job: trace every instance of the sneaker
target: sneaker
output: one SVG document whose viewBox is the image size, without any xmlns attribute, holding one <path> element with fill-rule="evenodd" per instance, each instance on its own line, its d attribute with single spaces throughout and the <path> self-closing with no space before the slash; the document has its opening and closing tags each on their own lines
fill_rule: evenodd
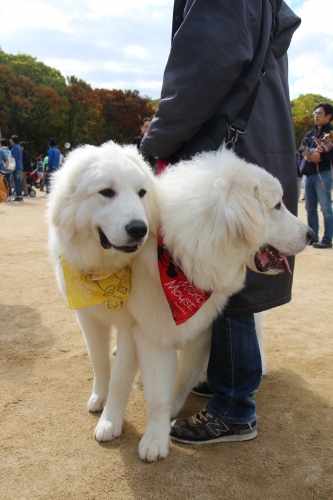
<svg viewBox="0 0 333 500">
<path fill-rule="evenodd" d="M 211 398 L 215 393 L 215 391 L 211 389 L 211 388 L 207 380 L 200 382 L 194 387 L 193 387 L 191 392 L 201 397 Z M 253 392 L 249 394 L 249 399 L 254 400 L 255 400 L 255 395 L 256 391 L 253 391 Z"/>
<path fill-rule="evenodd" d="M 191 392 L 199 396 L 204 397 L 210 398 L 211 397 L 214 395 L 215 391 L 213 391 L 209 385 L 208 381 L 206 380 L 207 381 L 200 382 L 194 387 L 193 387 Z"/>
<path fill-rule="evenodd" d="M 16 197 L 11 201 L 16 202 L 23 202 L 23 197 Z"/>
<path fill-rule="evenodd" d="M 313 247 L 315 248 L 324 249 L 328 248 L 332 248 L 332 243 L 330 243 L 326 241 L 322 240 L 323 241 L 313 243 Z"/>
<path fill-rule="evenodd" d="M 233 424 L 225 422 L 222 420 L 214 417 L 205 409 L 184 420 L 176 420 L 171 423 L 171 427 L 170 436 L 172 440 L 183 443 L 190 444 L 199 444 L 225 442 L 245 441 L 254 439 L 257 435 L 257 422 L 255 421 L 248 424 Z"/>
</svg>

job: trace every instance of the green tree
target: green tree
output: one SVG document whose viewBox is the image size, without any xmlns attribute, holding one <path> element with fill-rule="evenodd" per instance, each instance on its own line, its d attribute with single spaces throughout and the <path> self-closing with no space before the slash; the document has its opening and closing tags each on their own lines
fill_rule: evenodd
<svg viewBox="0 0 333 500">
<path fill-rule="evenodd" d="M 37 61 L 37 59 L 29 55 L 23 54 L 13 55 L 7 54 L 0 49 L 0 64 L 5 65 L 14 71 L 15 75 L 29 77 L 36 85 L 42 85 L 50 87 L 57 91 L 60 96 L 65 96 L 66 92 L 66 81 L 59 70 L 50 67 L 41 62 Z"/>
</svg>

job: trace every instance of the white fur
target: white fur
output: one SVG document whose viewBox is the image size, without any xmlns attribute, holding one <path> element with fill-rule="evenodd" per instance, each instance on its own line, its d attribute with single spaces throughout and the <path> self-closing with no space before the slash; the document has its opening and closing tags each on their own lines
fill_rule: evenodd
<svg viewBox="0 0 333 500">
<path fill-rule="evenodd" d="M 51 196 L 49 214 L 51 229 L 51 244 L 58 249 L 54 252 L 56 264 L 59 251 L 63 251 L 71 262 L 86 271 L 108 266 L 113 269 L 129 259 L 133 270 L 131 295 L 120 312 L 112 313 L 103 305 L 89 307 L 76 312 L 86 339 L 95 377 L 93 391 L 87 407 L 92 411 L 100 409 L 107 399 L 102 415 L 95 431 L 97 441 L 108 441 L 120 435 L 127 402 L 136 370 L 140 367 L 148 411 L 148 426 L 139 446 L 140 459 L 151 462 L 167 456 L 169 448 L 170 417 L 177 414 L 207 360 L 213 319 L 223 307 L 229 297 L 243 286 L 246 264 L 255 270 L 254 253 L 266 242 L 289 256 L 302 251 L 307 244 L 309 228 L 286 210 L 284 206 L 277 208 L 282 198 L 282 190 L 278 181 L 261 168 L 246 163 L 227 150 L 204 154 L 170 169 L 156 181 L 160 224 L 166 245 L 180 263 L 185 274 L 199 288 L 213 291 L 212 296 L 194 316 L 180 326 L 175 325 L 160 283 L 157 260 L 156 221 L 152 216 L 154 199 L 152 193 L 138 202 L 135 169 L 148 176 L 145 182 L 154 189 L 154 182 L 132 150 L 111 145 L 91 149 L 94 162 L 86 160 L 84 148 L 73 154 L 57 177 Z M 127 218 L 128 209 L 132 215 L 133 209 L 149 222 L 149 236 L 137 253 L 123 256 L 110 250 L 101 249 L 96 232 L 96 224 L 102 224 L 110 239 L 116 226 L 116 234 L 122 234 L 121 226 Z M 105 210 L 97 192 L 110 182 L 111 177 L 117 188 L 121 199 L 125 201 L 113 212 L 112 199 Z M 118 327 L 117 352 L 107 395 L 107 386 L 110 370 L 108 339 L 111 322 Z M 131 161 L 131 175 L 123 175 Z M 111 154 L 106 160 L 103 153 L 110 150 Z M 77 213 L 84 214 L 77 224 Z M 178 366 L 177 372 L 177 352 L 180 348 Z M 98 175 L 94 186 L 95 170 Z M 62 189 L 70 193 L 67 198 Z"/>
</svg>

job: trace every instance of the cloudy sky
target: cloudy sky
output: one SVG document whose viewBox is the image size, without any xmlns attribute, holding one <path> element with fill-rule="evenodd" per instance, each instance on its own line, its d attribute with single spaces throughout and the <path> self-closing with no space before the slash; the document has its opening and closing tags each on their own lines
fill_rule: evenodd
<svg viewBox="0 0 333 500">
<path fill-rule="evenodd" d="M 26 53 L 51 66 L 60 70 L 64 76 L 74 75 L 99 88 L 139 90 L 141 95 L 147 95 L 154 98 L 159 98 L 164 67 L 169 53 L 173 0 L 56 0 L 15 0 L 14 4 L 6 0 L 0 0 L 0 12 L 1 26 L 0 45 L 2 50 L 10 54 Z M 332 0 L 287 0 L 287 4 L 302 18 L 302 25 L 296 33 L 289 51 L 291 98 L 297 98 L 300 94 L 318 93 L 333 99 L 333 37 L 331 33 L 331 23 L 326 21 L 326 15 L 331 18 Z"/>
</svg>

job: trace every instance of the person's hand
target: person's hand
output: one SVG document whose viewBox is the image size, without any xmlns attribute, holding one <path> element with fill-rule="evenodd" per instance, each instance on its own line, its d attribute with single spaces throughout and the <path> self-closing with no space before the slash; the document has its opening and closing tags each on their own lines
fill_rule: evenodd
<svg viewBox="0 0 333 500">
<path fill-rule="evenodd" d="M 320 157 L 320 153 L 316 152 L 313 152 L 313 153 L 309 155 L 310 154 L 303 153 L 303 155 L 308 162 L 316 163 L 320 162 L 321 158 Z"/>
</svg>

